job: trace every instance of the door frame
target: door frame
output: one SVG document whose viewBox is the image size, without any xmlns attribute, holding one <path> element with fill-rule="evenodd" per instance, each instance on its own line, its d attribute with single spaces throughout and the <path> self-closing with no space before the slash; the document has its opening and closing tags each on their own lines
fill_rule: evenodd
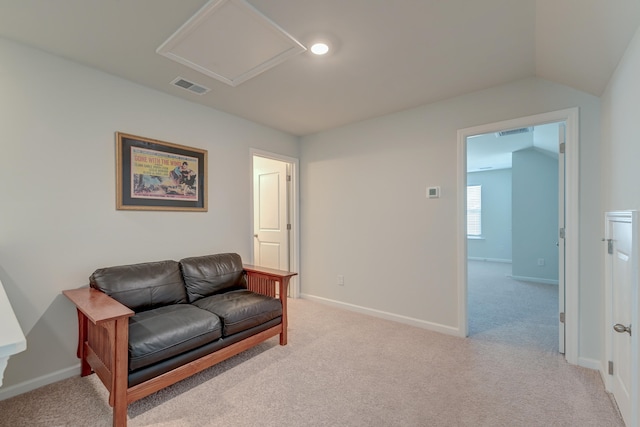
<svg viewBox="0 0 640 427">
<path fill-rule="evenodd" d="M 466 197 L 467 167 L 466 168 L 467 137 L 475 135 L 501 131 L 507 129 L 535 126 L 562 121 L 566 122 L 565 177 L 565 326 L 565 358 L 569 364 L 578 365 L 578 322 L 579 308 L 578 289 L 579 267 L 579 119 L 579 109 L 575 107 L 541 114 L 461 129 L 457 131 L 458 149 L 458 174 L 457 181 L 458 207 L 458 249 L 457 253 L 458 275 L 458 321 L 460 336 L 468 337 L 468 304 L 467 299 L 468 289 L 467 256 L 466 215 Z"/>
<path fill-rule="evenodd" d="M 289 200 L 288 200 L 290 212 L 291 230 L 289 246 L 290 258 L 290 271 L 296 272 L 300 272 L 300 243 L 299 198 L 299 159 L 275 153 L 253 148 L 250 148 L 250 220 L 250 234 L 249 234 L 251 253 L 250 259 L 252 264 L 255 262 L 253 249 L 254 245 L 254 191 L 253 186 L 254 156 L 262 157 L 284 162 L 290 164 L 291 176 L 291 182 L 290 191 L 288 192 Z M 299 298 L 300 292 L 300 276 L 299 274 L 291 278 L 289 286 L 289 296 L 292 298 Z"/>
</svg>

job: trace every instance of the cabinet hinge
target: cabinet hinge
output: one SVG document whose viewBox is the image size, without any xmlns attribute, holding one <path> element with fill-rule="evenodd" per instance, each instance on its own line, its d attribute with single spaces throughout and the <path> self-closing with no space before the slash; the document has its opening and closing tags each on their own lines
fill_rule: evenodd
<svg viewBox="0 0 640 427">
<path fill-rule="evenodd" d="M 287 179 L 286 177 L 287 181 L 289 181 L 289 183 L 292 179 L 291 175 L 287 175 Z"/>
<path fill-rule="evenodd" d="M 559 237 L 563 239 L 565 238 L 565 228 L 560 228 L 559 231 Z"/>
<path fill-rule="evenodd" d="M 559 152 L 561 153 L 565 153 L 566 148 L 565 143 L 560 143 L 559 148 Z"/>
<path fill-rule="evenodd" d="M 613 361 L 608 361 L 608 373 L 609 375 L 613 375 L 614 373 L 614 365 Z"/>
<path fill-rule="evenodd" d="M 565 314 L 564 312 L 560 312 L 559 314 L 559 318 L 561 323 L 565 323 Z"/>
<path fill-rule="evenodd" d="M 613 254 L 613 239 L 608 239 L 607 242 L 607 248 L 608 254 Z"/>
<path fill-rule="evenodd" d="M 287 230 L 291 230 L 291 224 L 287 224 Z"/>
</svg>

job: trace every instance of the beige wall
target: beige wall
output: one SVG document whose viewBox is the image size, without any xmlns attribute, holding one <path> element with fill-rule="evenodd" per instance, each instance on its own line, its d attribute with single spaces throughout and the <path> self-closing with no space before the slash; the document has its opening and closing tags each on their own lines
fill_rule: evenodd
<svg viewBox="0 0 640 427">
<path fill-rule="evenodd" d="M 580 292 L 579 357 L 584 365 L 601 358 L 603 345 L 602 266 L 600 241 L 605 210 L 640 207 L 640 192 L 636 191 L 639 128 L 637 115 L 640 92 L 640 38 L 637 34 L 602 100 L 602 136 L 599 99 L 567 87 L 532 78 L 305 137 L 299 147 L 296 138 L 221 112 L 195 105 L 94 70 L 0 39 L 0 121 L 3 164 L 0 173 L 4 185 L 0 221 L 0 276 L 28 340 L 29 350 L 10 360 L 2 390 L 55 380 L 75 373 L 75 312 L 60 291 L 86 284 L 89 275 L 96 267 L 235 250 L 248 260 L 251 250 L 249 147 L 301 158 L 301 281 L 303 295 L 451 332 L 457 330 L 456 206 L 456 133 L 458 129 L 573 107 L 580 107 Z M 209 213 L 133 212 L 115 211 L 114 131 L 121 131 L 209 150 Z M 441 199 L 425 199 L 426 186 L 441 185 Z M 345 286 L 335 284 L 338 274 L 345 276 Z"/>
<path fill-rule="evenodd" d="M 602 97 L 602 123 L 603 159 L 605 174 L 604 186 L 605 202 L 605 211 L 628 209 L 640 209 L 640 192 L 639 188 L 640 176 L 640 78 L 640 28 L 636 33 L 608 86 Z"/>
<path fill-rule="evenodd" d="M 250 147 L 298 158 L 297 138 L 215 110 L 197 105 L 5 40 L 0 39 L 0 118 L 2 162 L 0 180 L 3 184 L 0 213 L 0 277 L 27 339 L 28 350 L 10 359 L 1 392 L 19 384 L 27 387 L 74 374 L 78 364 L 75 353 L 77 331 L 74 307 L 61 294 L 62 290 L 87 285 L 89 275 L 98 267 L 232 251 L 237 252 L 249 262 L 251 255 Z M 208 150 L 208 186 L 209 208 L 208 213 L 116 211 L 115 206 L 115 131 L 120 131 Z"/>
<path fill-rule="evenodd" d="M 600 334 L 594 329 L 603 309 L 599 300 L 602 270 L 599 256 L 601 229 L 599 180 L 600 103 L 598 98 L 548 81 L 531 78 L 395 114 L 357 123 L 303 138 L 301 142 L 302 292 L 304 296 L 446 332 L 456 333 L 458 329 L 456 240 L 457 202 L 457 130 L 469 127 L 573 107 L 580 107 L 580 138 L 581 186 L 589 190 L 580 202 L 580 292 L 579 359 L 581 364 L 592 365 L 600 358 Z M 441 185 L 441 199 L 425 198 L 426 186 Z M 336 275 L 344 275 L 344 287 L 336 284 Z"/>
<path fill-rule="evenodd" d="M 636 33 L 617 69 L 610 81 L 602 97 L 602 159 L 604 174 L 602 185 L 602 192 L 604 196 L 603 210 L 599 213 L 604 223 L 604 212 L 631 209 L 640 209 L 640 92 L 640 29 Z M 605 301 L 605 290 L 603 285 L 600 291 L 600 298 Z M 605 323 L 603 314 L 601 324 L 603 331 Z M 603 334 L 601 345 L 604 349 L 605 343 Z M 602 360 L 604 367 L 607 360 Z M 602 277 L 602 283 L 606 283 Z"/>
</svg>

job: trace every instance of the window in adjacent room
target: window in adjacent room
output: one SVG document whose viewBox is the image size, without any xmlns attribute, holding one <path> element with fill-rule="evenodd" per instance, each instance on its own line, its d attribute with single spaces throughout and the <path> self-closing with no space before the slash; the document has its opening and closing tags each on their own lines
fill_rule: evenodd
<svg viewBox="0 0 640 427">
<path fill-rule="evenodd" d="M 481 185 L 471 185 L 467 187 L 467 235 L 470 237 L 480 237 L 482 232 L 481 221 Z"/>
</svg>

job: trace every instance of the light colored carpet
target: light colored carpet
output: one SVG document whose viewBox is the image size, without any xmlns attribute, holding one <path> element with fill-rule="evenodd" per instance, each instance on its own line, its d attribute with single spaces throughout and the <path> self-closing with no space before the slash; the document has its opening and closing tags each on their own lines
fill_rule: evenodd
<svg viewBox="0 0 640 427">
<path fill-rule="evenodd" d="M 468 262 L 468 304 L 469 334 L 471 338 L 525 347 L 536 350 L 555 353 L 559 352 L 558 335 L 558 286 L 554 285 L 520 281 L 511 278 L 512 265 L 508 263 L 487 262 L 473 260 Z"/>
<path fill-rule="evenodd" d="M 290 300 L 289 345 L 280 347 L 276 338 L 214 367 L 129 406 L 129 426 L 138 426 L 483 426 L 623 426 L 597 372 L 567 364 L 559 354 L 522 345 L 482 338 L 482 332 L 470 339 L 462 339 L 330 307 L 307 300 Z M 73 378 L 0 402 L 0 426 L 111 426 L 111 413 L 103 387 L 93 375 L 85 378 Z"/>
</svg>

